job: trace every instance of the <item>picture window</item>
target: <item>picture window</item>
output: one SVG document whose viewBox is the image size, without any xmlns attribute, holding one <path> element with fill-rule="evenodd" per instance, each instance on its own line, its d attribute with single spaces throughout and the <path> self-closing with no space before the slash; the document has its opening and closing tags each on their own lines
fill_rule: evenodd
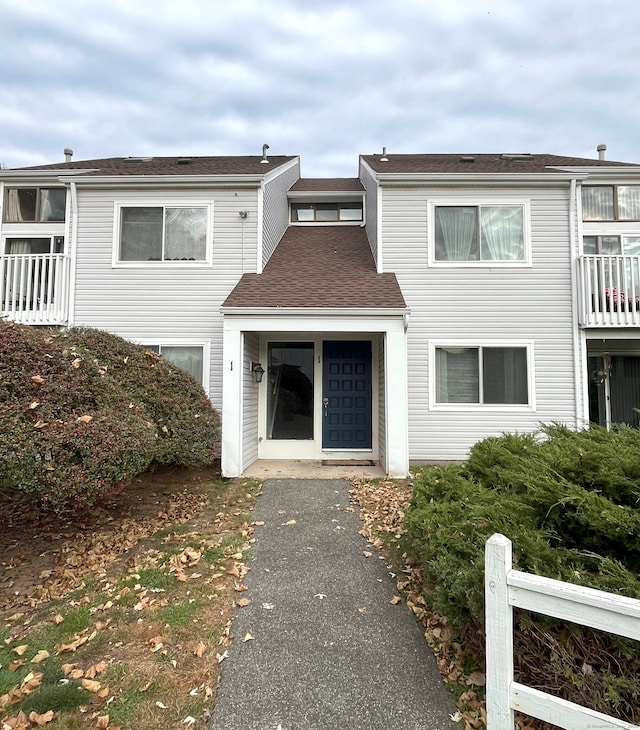
<svg viewBox="0 0 640 730">
<path fill-rule="evenodd" d="M 436 391 L 436 404 L 476 404 L 485 405 L 502 404 L 525 405 L 529 403 L 527 347 L 502 347 L 485 346 L 481 347 L 437 347 L 435 351 Z"/>
</svg>

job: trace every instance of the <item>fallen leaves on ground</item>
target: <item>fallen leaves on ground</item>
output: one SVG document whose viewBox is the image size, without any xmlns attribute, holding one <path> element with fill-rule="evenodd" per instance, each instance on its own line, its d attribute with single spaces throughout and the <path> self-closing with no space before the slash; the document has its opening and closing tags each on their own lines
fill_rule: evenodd
<svg viewBox="0 0 640 730">
<path fill-rule="evenodd" d="M 487 719 L 482 690 L 478 689 L 480 696 L 474 688 L 482 688 L 486 683 L 486 675 L 480 671 L 466 672 L 465 667 L 468 661 L 463 647 L 456 639 L 448 626 L 447 618 L 430 609 L 424 596 L 425 582 L 420 570 L 407 557 L 399 552 L 393 556 L 385 548 L 396 546 L 404 534 L 404 515 L 412 495 L 413 485 L 410 481 L 401 481 L 386 479 L 374 482 L 352 478 L 351 500 L 360 508 L 360 518 L 364 525 L 360 532 L 375 547 L 392 560 L 402 559 L 402 564 L 395 569 L 402 575 L 397 576 L 396 586 L 405 596 L 406 604 L 423 626 L 425 638 L 433 650 L 440 673 L 448 683 L 468 688 L 457 699 L 459 709 L 454 719 L 464 722 L 465 730 L 480 730 L 486 727 Z M 537 720 L 519 718 L 519 730 L 552 730 L 552 726 Z M 402 600 L 396 595 L 390 603 L 398 603 Z"/>
<path fill-rule="evenodd" d="M 238 480 L 202 493 L 182 491 L 153 496 L 156 507 L 144 515 L 90 514 L 83 530 L 64 523 L 56 533 L 47 517 L 39 535 L 33 522 L 36 540 L 0 538 L 0 616 L 12 626 L 7 643 L 15 659 L 2 668 L 20 672 L 42 667 L 47 660 L 62 667 L 65 683 L 74 682 L 92 695 L 88 705 L 80 710 L 91 727 L 119 730 L 110 720 L 108 708 L 121 696 L 128 677 L 136 677 L 136 688 L 153 724 L 153 712 L 158 713 L 154 726 L 204 727 L 201 715 L 194 717 L 194 698 L 205 707 L 211 703 L 218 677 L 218 663 L 227 658 L 233 607 L 251 602 L 239 597 L 246 589 L 241 580 L 248 571 L 243 555 L 253 538 L 250 509 L 256 496 Z M 18 711 L 22 700 L 40 685 L 42 674 L 33 671 L 0 699 L 0 730 L 28 730 L 55 719 L 49 712 L 28 716 Z M 91 624 L 84 630 L 69 634 L 63 631 L 49 653 L 38 643 L 37 630 L 54 631 L 75 608 L 90 615 Z M 175 630 L 161 619 L 159 612 L 182 606 L 191 612 L 187 629 L 178 623 Z M 106 682 L 101 676 L 111 665 L 126 667 L 126 677 Z M 163 573 L 171 578 L 170 588 L 157 588 L 145 578 Z M 14 576 L 22 580 L 16 605 L 25 605 L 24 611 L 14 611 L 12 590 Z M 190 519 L 191 530 L 177 529 L 166 535 L 153 537 L 157 531 L 184 524 Z M 51 538 L 30 551 L 26 546 L 37 541 L 41 534 Z M 45 605 L 52 598 L 59 600 L 55 613 Z M 140 496 L 150 508 L 152 497 L 146 493 Z M 83 582 L 91 576 L 92 590 L 83 588 Z M 205 637 L 219 636 L 217 647 Z M 18 527 L 20 515 L 13 513 L 10 517 Z M 11 554 L 1 552 L 4 544 L 10 545 Z M 11 607 L 11 611 L 2 616 L 2 606 Z M 213 563 L 209 555 L 221 554 Z"/>
<path fill-rule="evenodd" d="M 453 641 L 446 618 L 429 609 L 422 592 L 424 582 L 419 570 L 407 561 L 396 569 L 403 572 L 396 580 L 397 589 L 404 593 L 408 607 L 423 625 L 426 639 L 434 651 L 439 670 L 446 681 L 467 686 L 479 686 L 483 685 L 479 672 L 475 672 L 466 677 L 463 662 L 464 657 L 462 647 Z M 404 514 L 410 500 L 412 491 L 412 483 L 387 480 L 375 482 L 354 479 L 352 483 L 351 498 L 360 508 L 360 518 L 364 524 L 360 532 L 372 545 L 380 550 L 400 539 L 404 533 Z M 459 710 L 457 717 L 465 722 L 465 730 L 477 730 L 486 727 L 486 711 L 483 703 L 473 690 L 469 689 L 458 698 Z M 396 595 L 389 602 L 396 605 L 403 599 Z"/>
</svg>

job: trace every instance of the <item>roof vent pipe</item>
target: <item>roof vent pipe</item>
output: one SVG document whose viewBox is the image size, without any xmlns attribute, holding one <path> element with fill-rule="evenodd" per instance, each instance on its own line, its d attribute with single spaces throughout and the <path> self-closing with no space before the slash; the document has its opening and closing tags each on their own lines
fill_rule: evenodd
<svg viewBox="0 0 640 730">
<path fill-rule="evenodd" d="M 388 160 L 387 154 L 386 151 L 386 147 L 383 147 L 382 154 L 382 158 L 381 156 L 380 161 L 387 162 Z"/>
<path fill-rule="evenodd" d="M 599 144 L 597 147 L 598 157 L 600 161 L 604 161 L 606 158 L 605 159 L 605 154 L 607 149 L 607 145 L 605 144 Z"/>
<path fill-rule="evenodd" d="M 269 149 L 269 145 L 265 143 L 262 147 L 262 155 L 261 164 L 269 163 L 269 161 L 267 158 L 267 150 Z"/>
<path fill-rule="evenodd" d="M 64 150 L 65 162 L 71 162 L 73 154 L 73 150 L 69 148 L 65 148 Z"/>
</svg>

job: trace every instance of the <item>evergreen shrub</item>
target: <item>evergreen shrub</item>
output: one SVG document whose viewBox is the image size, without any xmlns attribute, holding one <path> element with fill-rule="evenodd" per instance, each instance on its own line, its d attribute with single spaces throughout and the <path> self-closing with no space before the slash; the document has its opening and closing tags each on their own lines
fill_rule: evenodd
<svg viewBox="0 0 640 730">
<path fill-rule="evenodd" d="M 158 355 L 119 337 L 98 330 L 77 328 L 61 332 L 0 322 L 0 488 L 16 490 L 26 499 L 42 508 L 59 512 L 90 507 L 154 464 L 185 466 L 205 466 L 214 463 L 220 434 L 219 418 L 201 387 L 193 378 Z"/>
<path fill-rule="evenodd" d="M 485 439 L 471 448 L 468 462 L 459 466 L 427 467 L 419 473 L 405 518 L 407 552 L 419 566 L 429 587 L 431 604 L 462 632 L 483 633 L 484 620 L 484 549 L 486 540 L 494 533 L 502 533 L 513 542 L 514 568 L 556 579 L 640 599 L 640 430 L 625 427 L 574 431 L 554 423 L 533 434 L 510 434 Z M 539 617 L 520 619 L 515 643 L 526 646 L 531 636 L 545 637 L 544 660 L 529 662 L 527 682 L 538 687 L 554 686 L 568 699 L 611 712 L 612 706 L 629 721 L 640 720 L 640 686 L 640 646 L 623 640 L 595 638 L 597 633 Z M 607 646 L 598 661 L 590 661 L 589 646 Z M 558 663 L 559 656 L 569 657 L 569 665 Z M 556 639 L 549 640 L 549 631 L 556 628 Z M 629 683 L 629 673 L 637 679 Z"/>
</svg>

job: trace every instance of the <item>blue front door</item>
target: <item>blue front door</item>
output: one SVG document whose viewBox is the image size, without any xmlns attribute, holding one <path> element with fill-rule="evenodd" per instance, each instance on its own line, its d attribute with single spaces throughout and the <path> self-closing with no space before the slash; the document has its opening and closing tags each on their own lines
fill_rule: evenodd
<svg viewBox="0 0 640 730">
<path fill-rule="evenodd" d="M 370 450 L 372 445 L 371 341 L 323 341 L 323 416 L 322 445 L 323 449 L 353 449 Z"/>
</svg>

